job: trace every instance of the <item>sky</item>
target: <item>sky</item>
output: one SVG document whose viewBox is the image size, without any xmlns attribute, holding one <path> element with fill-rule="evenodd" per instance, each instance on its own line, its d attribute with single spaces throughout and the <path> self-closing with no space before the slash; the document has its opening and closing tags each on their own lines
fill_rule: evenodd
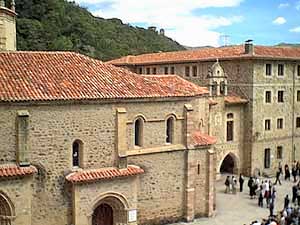
<svg viewBox="0 0 300 225">
<path fill-rule="evenodd" d="M 95 16 L 106 18 L 119 18 L 125 23 L 132 25 L 146 28 L 150 26 L 156 26 L 158 30 L 162 28 L 165 29 L 165 35 L 169 37 L 183 45 L 194 47 L 203 46 L 219 46 L 233 44 L 242 44 L 245 40 L 252 39 L 254 44 L 267 45 L 274 45 L 282 42 L 291 43 L 300 43 L 300 0 L 75 0 L 76 3 L 88 9 Z"/>
</svg>

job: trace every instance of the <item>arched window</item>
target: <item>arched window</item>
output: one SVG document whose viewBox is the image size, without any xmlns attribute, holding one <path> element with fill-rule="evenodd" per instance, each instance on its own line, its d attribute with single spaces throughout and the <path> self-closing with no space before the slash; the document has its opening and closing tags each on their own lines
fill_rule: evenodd
<svg viewBox="0 0 300 225">
<path fill-rule="evenodd" d="M 0 193 L 0 224 L 6 225 L 10 225 L 11 223 L 11 221 L 14 217 L 13 209 L 12 206 L 6 197 Z"/>
<path fill-rule="evenodd" d="M 234 118 L 232 113 L 228 113 L 230 114 L 227 114 L 227 118 L 226 131 L 227 131 L 226 136 L 226 140 L 229 141 L 233 141 L 234 135 L 234 123 L 233 118 Z"/>
<path fill-rule="evenodd" d="M 169 117 L 166 122 L 166 143 L 169 143 L 170 144 L 174 142 L 174 119 L 173 117 Z"/>
<path fill-rule="evenodd" d="M 134 145 L 137 146 L 141 147 L 143 144 L 143 120 L 140 118 L 136 119 L 136 120 L 134 124 Z"/>
<path fill-rule="evenodd" d="M 82 167 L 82 160 L 83 162 L 82 155 L 83 154 L 82 151 L 83 145 L 81 141 L 79 140 L 77 140 L 73 142 L 72 149 L 72 163 L 73 167 Z"/>
</svg>

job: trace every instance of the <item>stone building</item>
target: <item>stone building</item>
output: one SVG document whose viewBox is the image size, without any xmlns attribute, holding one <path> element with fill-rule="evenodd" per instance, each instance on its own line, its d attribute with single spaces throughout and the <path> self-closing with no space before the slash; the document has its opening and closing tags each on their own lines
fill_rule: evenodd
<svg viewBox="0 0 300 225">
<path fill-rule="evenodd" d="M 240 171 L 248 174 L 259 173 L 269 174 L 274 173 L 279 163 L 290 164 L 295 160 L 300 160 L 299 138 L 300 132 L 300 48 L 256 46 L 249 42 L 244 45 L 213 48 L 205 48 L 196 50 L 146 54 L 135 56 L 128 56 L 108 62 L 114 65 L 124 67 L 139 74 L 176 74 L 201 86 L 210 87 L 212 100 L 210 115 L 209 133 L 216 136 L 218 141 L 215 147 L 217 158 L 217 172 L 221 171 L 223 161 L 227 167 L 234 167 L 234 171 Z M 219 68 L 213 78 L 211 74 L 214 69 L 217 60 Z M 227 136 L 233 133 L 233 138 Z M 233 128 L 233 132 L 227 132 Z"/>
<path fill-rule="evenodd" d="M 0 225 L 117 225 L 158 224 L 181 220 L 191 221 L 196 217 L 213 215 L 215 208 L 215 159 L 214 146 L 216 139 L 208 134 L 208 118 L 210 107 L 209 90 L 205 87 L 200 87 L 177 76 L 141 76 L 128 71 L 76 53 L 66 52 L 22 52 L 12 51 L 16 46 L 10 47 L 10 41 L 3 30 L 14 30 L 15 23 L 2 23 L 1 37 L 3 42 L 0 54 L 0 147 Z M 1 1 L 0 21 L 5 17 L 14 22 L 15 16 L 12 9 L 5 8 Z"/>
</svg>

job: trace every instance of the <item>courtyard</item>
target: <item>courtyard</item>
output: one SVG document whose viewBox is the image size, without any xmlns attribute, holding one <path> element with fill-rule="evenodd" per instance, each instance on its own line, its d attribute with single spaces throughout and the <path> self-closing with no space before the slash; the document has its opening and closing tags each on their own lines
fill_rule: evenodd
<svg viewBox="0 0 300 225">
<path fill-rule="evenodd" d="M 216 215 L 212 218 L 205 218 L 195 219 L 195 221 L 187 224 L 192 225 L 222 225 L 226 224 L 235 225 L 240 225 L 249 224 L 255 220 L 261 221 L 262 218 L 267 218 L 269 214 L 269 210 L 266 206 L 265 199 L 264 202 L 264 208 L 258 207 L 258 199 L 250 199 L 249 194 L 249 190 L 247 186 L 248 178 L 245 179 L 244 186 L 244 190 L 241 194 L 239 191 L 236 195 L 232 194 L 225 194 L 224 192 L 225 188 L 224 184 L 226 176 L 222 176 L 220 180 L 216 182 L 217 202 L 217 208 Z M 292 187 L 294 183 L 291 181 L 282 181 L 282 185 L 276 185 L 277 195 L 275 202 L 275 208 L 274 213 L 282 209 L 285 195 L 288 194 L 291 200 L 292 192 Z M 188 223 L 180 222 L 182 223 L 171 224 L 174 225 L 183 225 Z M 274 182 L 275 178 L 270 179 Z M 262 179 L 260 177 L 260 182 Z"/>
</svg>

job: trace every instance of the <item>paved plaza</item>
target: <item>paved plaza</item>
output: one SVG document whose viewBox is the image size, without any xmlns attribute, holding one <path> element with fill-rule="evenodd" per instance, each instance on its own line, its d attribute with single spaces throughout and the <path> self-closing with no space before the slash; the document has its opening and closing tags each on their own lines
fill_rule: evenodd
<svg viewBox="0 0 300 225">
<path fill-rule="evenodd" d="M 255 220 L 260 220 L 263 218 L 267 218 L 269 214 L 269 210 L 266 206 L 265 199 L 264 202 L 264 208 L 258 208 L 258 199 L 250 199 L 249 194 L 249 190 L 247 186 L 248 178 L 245 179 L 244 186 L 244 192 L 242 193 L 238 192 L 236 195 L 224 193 L 225 188 L 224 183 L 226 177 L 223 176 L 221 180 L 217 181 L 217 209 L 216 216 L 212 218 L 204 218 L 196 219 L 193 223 L 189 223 L 189 225 L 228 225 L 226 224 L 235 225 L 240 225 L 249 224 Z M 277 195 L 275 203 L 275 208 L 274 213 L 282 209 L 285 195 L 289 193 L 290 200 L 292 195 L 292 187 L 294 183 L 291 181 L 282 181 L 282 185 L 276 185 Z M 188 223 L 181 222 L 173 225 L 183 225 Z M 275 178 L 270 179 L 274 182 Z"/>
</svg>

